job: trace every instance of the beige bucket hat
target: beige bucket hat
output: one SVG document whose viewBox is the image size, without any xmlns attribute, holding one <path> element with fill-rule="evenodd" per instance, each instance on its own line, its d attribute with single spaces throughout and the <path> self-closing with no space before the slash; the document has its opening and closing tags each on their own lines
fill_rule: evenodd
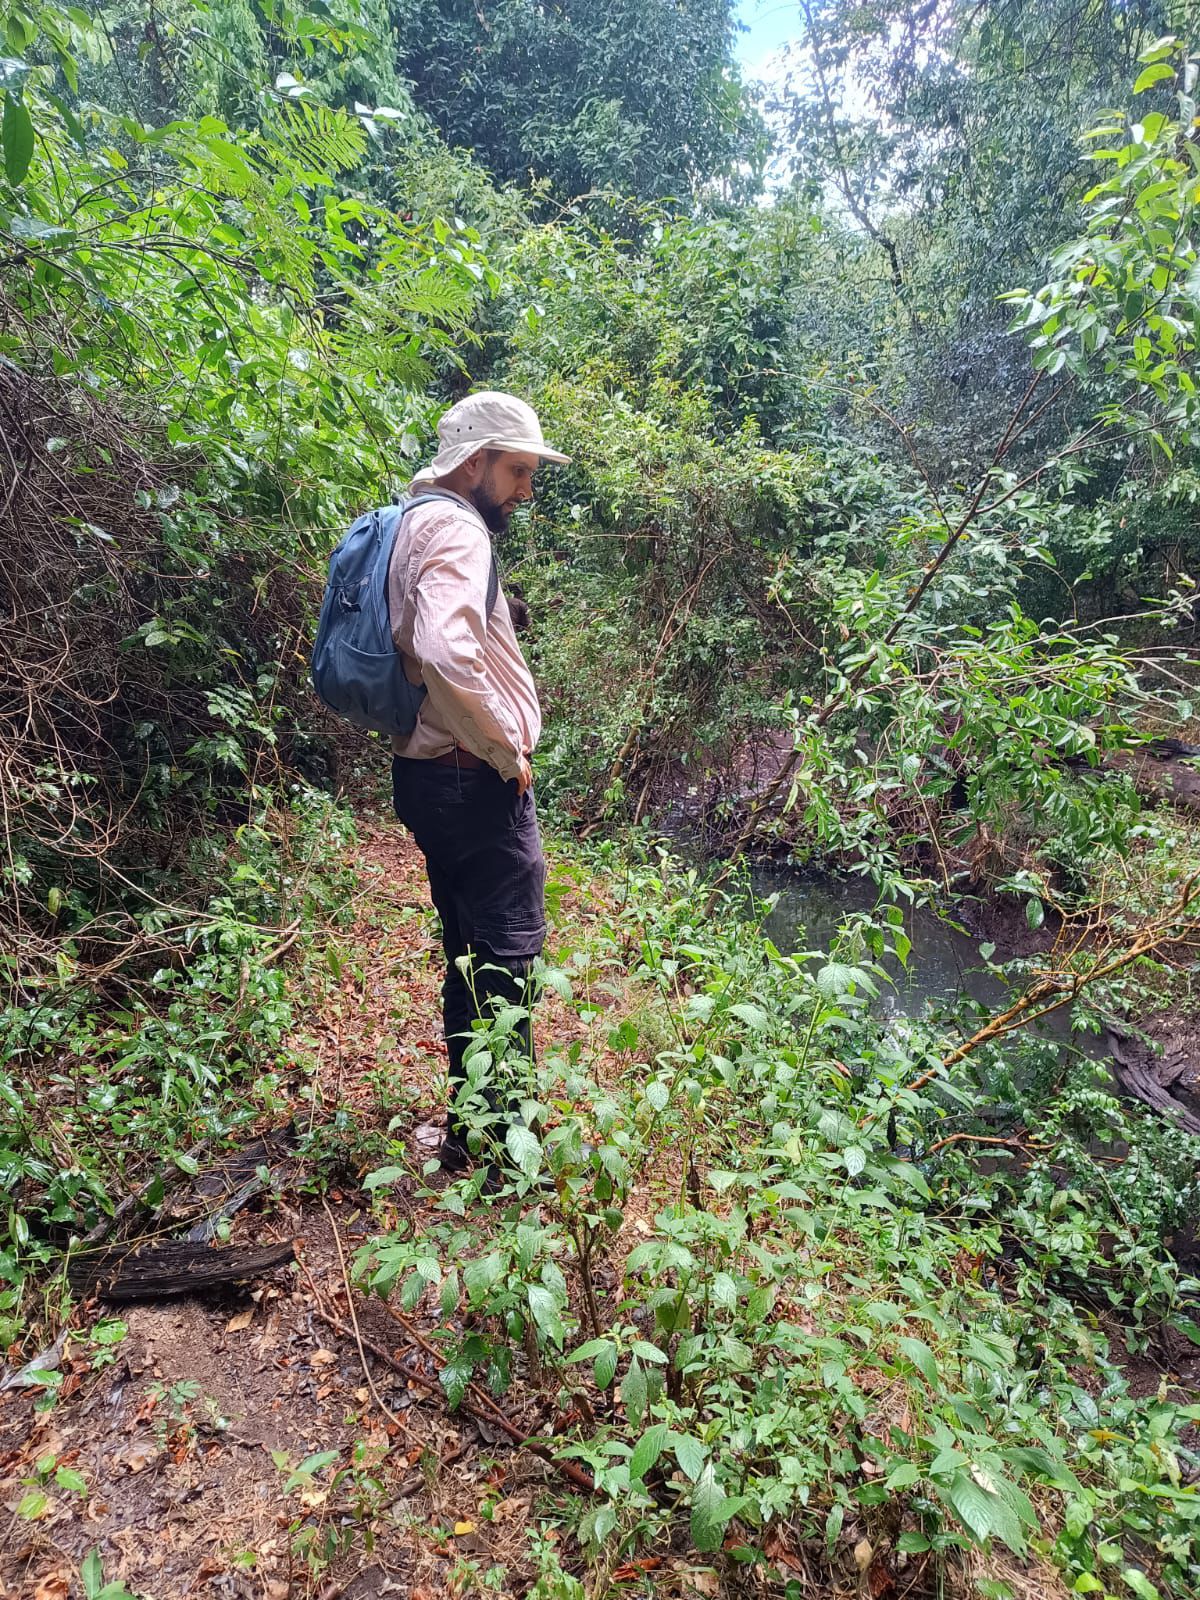
<svg viewBox="0 0 1200 1600">
<path fill-rule="evenodd" d="M 530 453 L 550 462 L 566 464 L 571 457 L 547 447 L 536 412 L 526 402 L 503 392 L 483 391 L 471 395 L 451 406 L 440 419 L 437 429 L 439 449 L 432 462 L 418 472 L 412 480 L 413 486 L 428 483 L 447 475 L 478 451 L 487 448 Z"/>
</svg>

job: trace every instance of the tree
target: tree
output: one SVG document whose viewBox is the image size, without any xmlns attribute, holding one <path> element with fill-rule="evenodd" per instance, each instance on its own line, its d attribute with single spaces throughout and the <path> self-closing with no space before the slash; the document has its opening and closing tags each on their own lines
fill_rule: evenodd
<svg viewBox="0 0 1200 1600">
<path fill-rule="evenodd" d="M 469 4 L 462 0 L 396 0 L 391 12 L 398 39 L 400 72 L 411 81 L 415 98 L 451 144 L 471 148 L 500 181 L 546 178 L 561 200 L 608 187 L 643 199 L 688 194 L 717 179 L 733 190 L 753 189 L 764 152 L 763 130 L 735 73 L 730 50 L 733 29 L 731 0 L 640 0 L 610 5 L 597 0 L 500 0 L 496 5 Z"/>
<path fill-rule="evenodd" d="M 861 5 L 842 0 L 802 0 L 804 39 L 775 110 L 794 179 L 826 198 L 875 264 L 874 372 L 889 407 L 917 428 L 926 461 L 948 474 L 980 463 L 996 413 L 1014 402 L 1026 378 L 997 295 L 1034 275 L 1047 252 L 1075 231 L 1091 176 L 1076 134 L 1106 108 L 1124 102 L 1139 54 L 1163 33 L 1186 33 L 1196 9 L 1184 0 L 886 0 Z"/>
</svg>

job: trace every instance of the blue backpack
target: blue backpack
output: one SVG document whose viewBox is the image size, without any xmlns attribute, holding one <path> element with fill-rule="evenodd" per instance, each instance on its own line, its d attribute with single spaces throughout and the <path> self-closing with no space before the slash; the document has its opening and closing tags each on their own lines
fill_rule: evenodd
<svg viewBox="0 0 1200 1600">
<path fill-rule="evenodd" d="M 354 522 L 333 553 L 311 661 L 312 682 L 319 697 L 330 709 L 362 728 L 388 735 L 406 736 L 413 731 L 426 688 L 408 682 L 401 655 L 394 645 L 388 606 L 388 567 L 403 518 L 416 506 L 446 497 L 431 492 L 365 514 Z M 493 552 L 489 576 L 486 609 L 489 617 L 500 586 Z"/>
</svg>

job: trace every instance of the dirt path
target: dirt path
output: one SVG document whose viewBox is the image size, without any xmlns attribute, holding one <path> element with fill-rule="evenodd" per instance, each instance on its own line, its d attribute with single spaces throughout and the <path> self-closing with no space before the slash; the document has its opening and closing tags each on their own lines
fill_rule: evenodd
<svg viewBox="0 0 1200 1600">
<path fill-rule="evenodd" d="M 48 1507 L 34 1520 L 13 1517 L 3 1530 L 0 1593 L 7 1600 L 59 1600 L 85 1594 L 80 1568 L 98 1550 L 105 1581 L 157 1600 L 186 1595 L 360 1600 L 387 1593 L 419 1600 L 476 1593 L 524 1595 L 532 1576 L 526 1528 L 532 1512 L 553 1519 L 554 1503 L 570 1490 L 560 1476 L 493 1428 L 449 1413 L 438 1391 L 435 1363 L 379 1305 L 357 1301 L 363 1337 L 409 1367 L 409 1379 L 372 1356 L 367 1360 L 391 1421 L 374 1401 L 354 1339 L 334 1330 L 322 1314 L 346 1324 L 347 1292 L 331 1221 L 347 1260 L 376 1227 L 357 1184 L 366 1171 L 405 1156 L 412 1173 L 383 1191 L 382 1210 L 419 1219 L 435 1200 L 421 1194 L 420 1166 L 436 1145 L 444 1095 L 445 1055 L 440 1039 L 439 960 L 420 857 L 408 837 L 381 822 L 365 827 L 358 853 L 362 870 L 378 872 L 375 890 L 361 899 L 356 925 L 339 936 L 342 968 L 321 1009 L 297 1018 L 297 1056 L 316 1056 L 315 1095 L 294 1105 L 298 1123 L 318 1130 L 347 1177 L 326 1202 L 303 1179 L 240 1213 L 232 1226 L 235 1241 L 296 1239 L 298 1262 L 250 1285 L 128 1308 L 89 1305 L 75 1316 L 81 1338 L 68 1344 L 57 1403 L 44 1410 L 45 1389 L 12 1390 L 0 1397 L 0 1502 L 44 1491 Z M 590 885 L 561 881 L 551 894 L 552 942 L 586 943 L 599 903 Z M 577 1014 L 549 996 L 537 1015 L 539 1044 L 552 1034 L 558 1044 L 587 1031 Z M 519 1427 L 544 1428 L 553 1422 L 552 1397 L 525 1391 L 505 1401 Z M 328 1459 L 299 1477 L 294 1470 L 313 1455 Z M 86 1336 L 100 1317 L 99 1340 Z"/>
</svg>

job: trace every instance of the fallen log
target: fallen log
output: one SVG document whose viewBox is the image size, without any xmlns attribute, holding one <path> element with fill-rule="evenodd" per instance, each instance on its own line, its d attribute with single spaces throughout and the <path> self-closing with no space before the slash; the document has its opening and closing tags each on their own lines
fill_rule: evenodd
<svg viewBox="0 0 1200 1600">
<path fill-rule="evenodd" d="M 121 1245 L 75 1255 L 68 1264 L 67 1276 L 72 1289 L 81 1294 L 96 1294 L 108 1300 L 133 1300 L 199 1292 L 217 1285 L 249 1279 L 296 1258 L 292 1240 L 261 1247 L 231 1246 L 216 1248 L 186 1241 L 173 1241 L 139 1248 Z"/>
<path fill-rule="evenodd" d="M 1128 1094 L 1163 1115 L 1170 1117 L 1182 1131 L 1200 1135 L 1200 1117 L 1171 1090 L 1183 1084 L 1185 1063 L 1157 1055 L 1135 1037 L 1109 1029 L 1106 1033 L 1106 1041 L 1111 1057 L 1113 1074 L 1119 1086 Z"/>
</svg>

